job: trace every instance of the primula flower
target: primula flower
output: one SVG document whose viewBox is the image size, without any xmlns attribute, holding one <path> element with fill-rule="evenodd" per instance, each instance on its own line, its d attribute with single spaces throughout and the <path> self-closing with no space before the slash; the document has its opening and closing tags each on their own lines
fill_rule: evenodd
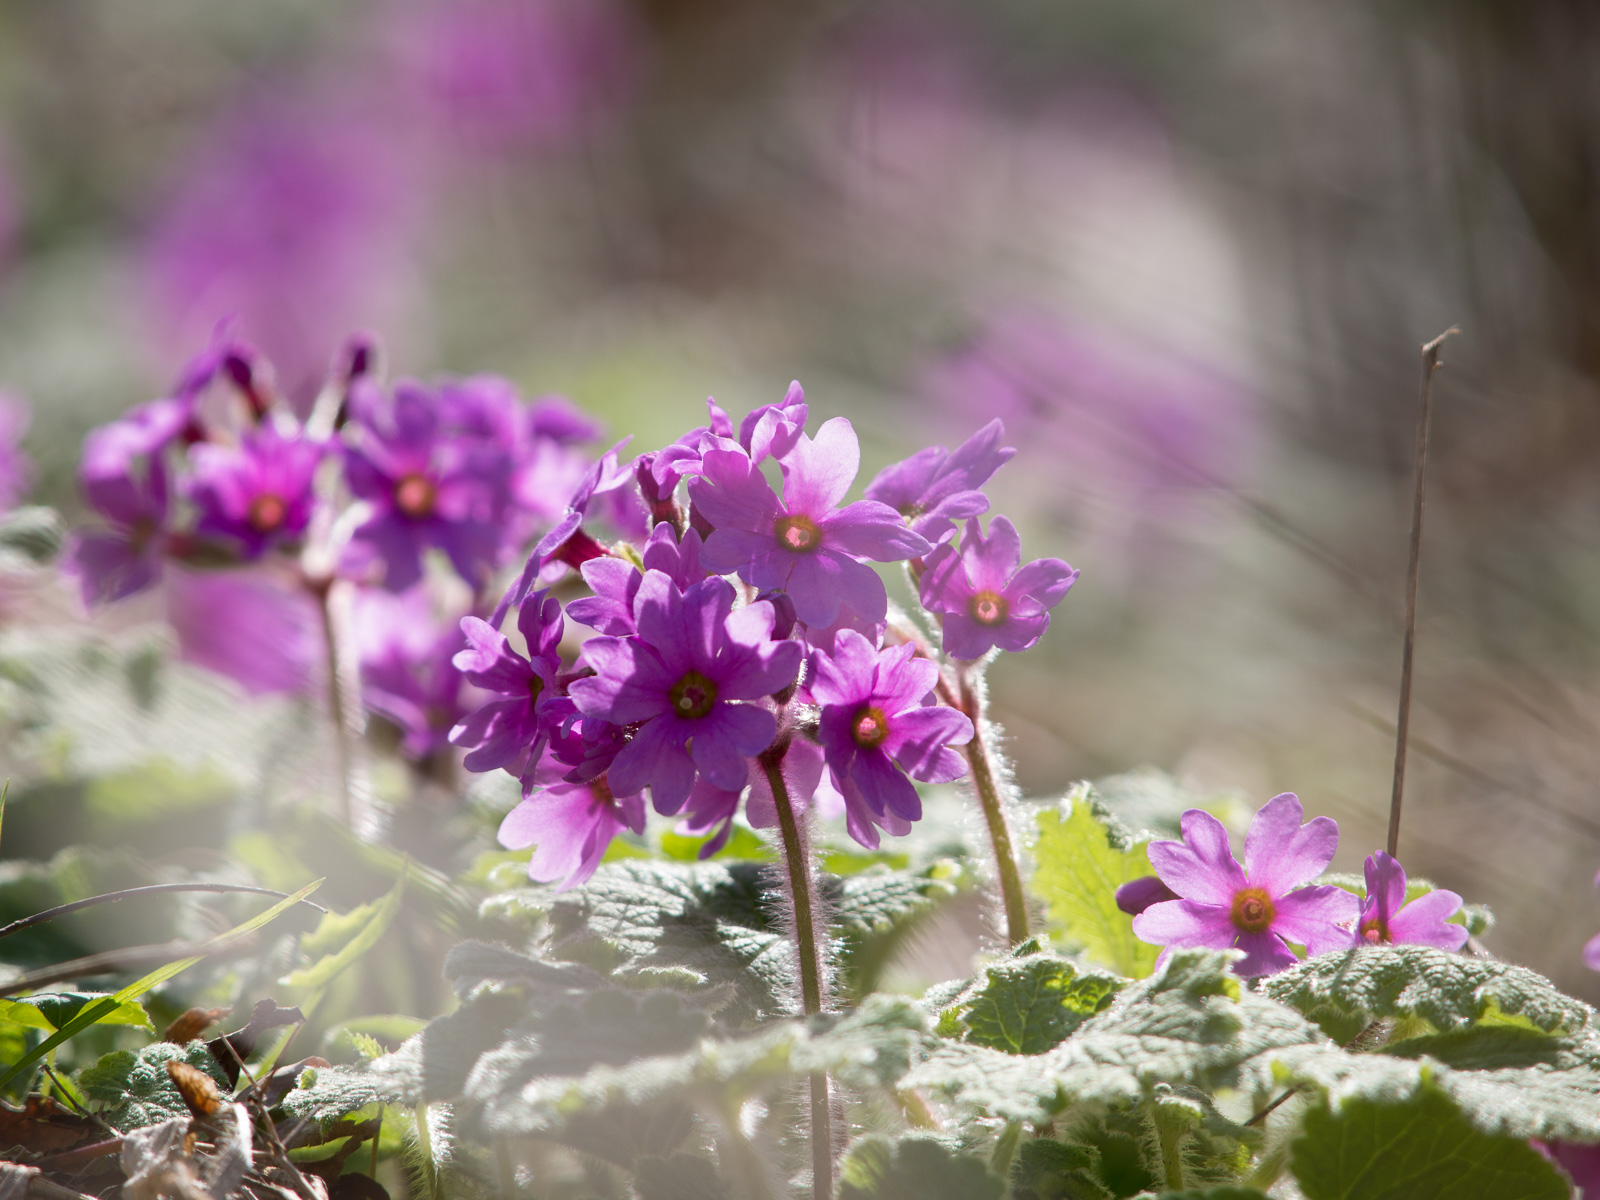
<svg viewBox="0 0 1600 1200">
<path fill-rule="evenodd" d="M 633 607 L 642 575 L 639 569 L 625 559 L 608 556 L 586 560 L 579 569 L 594 595 L 574 600 L 567 605 L 567 613 L 572 619 L 610 636 L 626 636 L 635 633 Z M 707 578 L 707 573 L 700 565 L 702 542 L 699 533 L 689 528 L 680 539 L 671 524 L 661 523 L 652 533 L 641 555 L 644 569 L 664 572 L 681 591 Z"/>
<path fill-rule="evenodd" d="M 866 498 L 892 506 L 906 518 L 911 529 L 937 544 L 955 529 L 955 520 L 974 517 L 989 511 L 989 497 L 978 489 L 1017 453 L 1014 448 L 999 446 L 1004 434 L 1002 422 L 995 418 L 952 452 L 941 446 L 931 446 L 881 471 L 865 489 Z"/>
<path fill-rule="evenodd" d="M 1157 903 L 1179 899 L 1178 895 L 1157 876 L 1152 875 L 1138 878 L 1118 887 L 1114 896 L 1117 907 L 1131 916 L 1136 916 Z"/>
<path fill-rule="evenodd" d="M 614 837 L 625 828 L 642 833 L 646 822 L 643 796 L 637 792 L 618 797 L 612 793 L 606 774 L 578 783 L 562 777 L 567 767 L 547 751 L 532 774 L 536 788 L 503 819 L 497 834 L 500 844 L 513 851 L 536 847 L 528 866 L 529 877 L 539 882 L 560 882 L 557 890 L 566 890 L 585 882 L 594 872 Z"/>
<path fill-rule="evenodd" d="M 627 796 L 649 785 L 657 811 L 670 815 L 684 807 L 698 773 L 727 791 L 742 788 L 748 775 L 745 759 L 766 749 L 776 735 L 776 718 L 765 708 L 749 703 L 781 690 L 796 678 L 803 653 L 797 643 L 771 641 L 774 615 L 771 604 L 757 601 L 733 611 L 734 589 L 727 581 L 714 577 L 681 592 L 665 573 L 651 570 L 641 579 L 634 607 L 637 638 L 596 637 L 584 645 L 583 660 L 596 674 L 571 683 L 570 693 L 579 711 L 619 725 L 643 723 L 617 756 L 609 771 L 614 791 Z"/>
<path fill-rule="evenodd" d="M 1294 793 L 1283 793 L 1268 801 L 1255 815 L 1246 838 L 1245 866 L 1242 870 L 1230 851 L 1226 828 L 1212 815 L 1196 808 L 1185 811 L 1180 819 L 1183 840 L 1151 842 L 1147 853 L 1161 880 L 1181 898 L 1151 905 L 1133 919 L 1133 932 L 1144 941 L 1169 947 L 1241 948 L 1247 955 L 1233 967 L 1242 977 L 1269 974 L 1296 963 L 1289 941 L 1304 945 L 1312 955 L 1350 946 L 1350 931 L 1361 911 L 1356 896 L 1331 885 L 1301 887 L 1326 869 L 1336 850 L 1338 831 L 1334 820 L 1321 816 L 1302 826 L 1303 808 Z"/>
<path fill-rule="evenodd" d="M 1386 852 L 1380 851 L 1366 858 L 1364 866 L 1367 893 L 1355 931 L 1356 945 L 1402 943 L 1427 945 L 1458 952 L 1468 940 L 1469 932 L 1465 925 L 1449 923 L 1447 919 L 1462 907 L 1462 898 L 1454 892 L 1441 889 L 1428 892 L 1409 903 L 1405 903 L 1407 876 L 1401 864 Z"/>
<path fill-rule="evenodd" d="M 250 433 L 236 448 L 212 444 L 196 445 L 188 455 L 194 474 L 187 491 L 198 509 L 197 532 L 236 539 L 247 558 L 258 558 L 271 544 L 299 537 L 308 527 L 314 502 L 312 480 L 325 448 L 302 436 L 287 436 L 265 425 Z"/>
<path fill-rule="evenodd" d="M 507 638 L 486 621 L 468 615 L 460 624 L 468 645 L 452 661 L 470 683 L 498 696 L 450 729 L 450 742 L 469 751 L 463 763 L 469 771 L 484 772 L 503 767 L 519 775 L 531 759 L 536 760 L 558 717 L 571 711 L 555 678 L 560 669 L 559 646 L 565 627 L 559 601 L 542 590 L 523 599 L 518 611 L 518 627 L 530 652 L 527 658 L 512 648 Z"/>
<path fill-rule="evenodd" d="M 921 818 L 921 800 L 907 776 L 931 783 L 948 782 L 965 774 L 966 761 L 948 746 L 969 741 L 974 733 L 970 719 L 951 707 L 924 703 L 937 682 L 938 668 L 933 662 L 913 657 L 916 648 L 908 643 L 878 651 L 866 638 L 850 629 L 838 632 L 832 653 L 814 655 L 815 674 L 807 686 L 820 707 L 820 735 L 833 785 L 845 798 L 848 829 L 858 842 L 874 849 L 879 843 L 878 827 L 888 815 L 903 823 Z"/>
<path fill-rule="evenodd" d="M 378 589 L 364 589 L 357 598 L 354 625 L 360 654 L 362 698 L 366 707 L 394 724 L 402 732 L 402 751 L 413 760 L 422 760 L 447 748 L 450 733 L 472 703 L 461 671 L 452 661 L 467 643 L 457 621 L 441 624 L 425 587 L 418 587 L 398 596 Z"/>
<path fill-rule="evenodd" d="M 713 571 L 734 572 L 759 589 L 780 588 L 791 596 L 798 620 L 811 627 L 833 625 L 842 606 L 868 622 L 885 619 L 888 598 L 882 580 L 862 559 L 887 562 L 925 555 L 932 545 L 906 527 L 900 515 L 886 505 L 866 500 L 838 508 L 859 469 L 859 445 L 850 422 L 841 416 L 824 423 L 814 440 L 800 433 L 787 457 L 781 460 L 784 498 L 777 497 L 749 454 L 726 439 L 702 455 L 702 475 L 688 485 L 696 510 L 716 528 L 706 542 L 703 559 Z"/>
<path fill-rule="evenodd" d="M 1600 934 L 1596 934 L 1585 946 L 1583 952 L 1583 958 L 1586 965 L 1593 970 L 1600 971 Z M 1595 885 L 1600 888 L 1600 873 L 1596 874 Z"/>
<path fill-rule="evenodd" d="M 695 785 L 677 831 L 688 836 L 712 835 L 697 853 L 701 860 L 713 856 L 727 844 L 741 798 L 745 799 L 746 818 L 754 829 L 775 828 L 779 823 L 770 781 L 760 762 L 749 761 L 748 792 L 718 788 L 701 778 Z M 779 766 L 792 807 L 798 816 L 813 807 L 826 819 L 845 812 L 845 801 L 823 777 L 825 761 L 822 747 L 798 737 L 790 743 Z M 909 832 L 909 822 L 900 832 Z"/>
<path fill-rule="evenodd" d="M 1037 559 L 1021 567 L 1021 540 L 1013 524 L 1003 516 L 994 516 L 986 539 L 977 517 L 969 519 L 959 552 L 952 543 L 943 543 L 927 558 L 919 592 L 924 606 L 942 618 L 944 651 L 957 659 L 978 659 L 994 647 L 1015 653 L 1032 647 L 1049 627 L 1049 610 L 1061 601 L 1080 574 L 1060 559 Z"/>
<path fill-rule="evenodd" d="M 325 670 L 325 651 L 321 621 L 315 602 L 305 590 L 279 574 L 257 567 L 218 571 L 191 571 L 179 568 L 166 572 L 165 589 L 166 617 L 178 639 L 179 658 L 238 682 L 249 694 L 310 693 L 321 685 Z"/>
<path fill-rule="evenodd" d="M 450 434 L 443 426 L 443 409 L 436 393 L 412 380 L 397 383 L 391 403 L 384 404 L 375 384 L 363 378 L 353 384 L 350 410 L 359 431 L 357 443 L 345 449 L 346 478 L 352 493 L 372 506 L 371 516 L 354 530 L 347 569 L 364 566 L 363 554 L 380 558 L 384 565 L 383 587 L 402 592 L 422 578 L 421 554 L 425 548 L 441 549 L 468 584 L 480 585 L 500 559 L 511 462 L 507 451 L 473 438 Z"/>
</svg>

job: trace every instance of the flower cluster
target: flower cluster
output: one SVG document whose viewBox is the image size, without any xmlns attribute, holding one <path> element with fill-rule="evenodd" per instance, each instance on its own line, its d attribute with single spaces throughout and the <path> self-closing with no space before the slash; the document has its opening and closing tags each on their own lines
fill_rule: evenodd
<svg viewBox="0 0 1600 1200">
<path fill-rule="evenodd" d="M 403 752 L 419 761 L 449 751 L 448 734 L 482 696 L 452 660 L 470 644 L 460 629 L 462 615 L 482 615 L 494 574 L 515 561 L 558 520 L 593 460 L 581 449 L 600 429 L 558 397 L 527 404 L 510 383 L 492 376 L 384 385 L 375 373 L 377 347 L 358 337 L 344 347 L 314 409 L 302 417 L 279 389 L 271 366 L 254 348 L 221 331 L 208 349 L 185 367 L 170 395 L 144 404 L 87 436 L 80 472 L 84 494 L 99 521 L 74 535 L 64 562 L 88 606 L 96 606 L 160 587 L 184 658 L 231 677 L 252 693 L 310 690 L 325 672 L 324 624 L 331 590 L 349 592 L 348 621 L 360 663 L 366 707 L 399 728 Z M 643 529 L 640 509 L 629 528 Z"/>
<path fill-rule="evenodd" d="M 1285 792 L 1268 801 L 1255 815 L 1246 837 L 1245 863 L 1242 868 L 1231 852 L 1226 829 L 1216 817 L 1200 809 L 1189 809 L 1181 817 L 1182 840 L 1151 842 L 1147 853 L 1158 874 L 1123 885 L 1116 894 L 1118 906 L 1134 915 L 1133 930 L 1144 941 L 1168 947 L 1191 946 L 1240 949 L 1246 954 L 1234 967 L 1243 976 L 1269 975 L 1299 961 L 1291 946 L 1300 945 L 1313 955 L 1354 945 L 1416 943 L 1458 952 L 1468 940 L 1467 926 L 1448 921 L 1462 906 L 1462 897 L 1445 889 L 1429 891 L 1407 904 L 1407 876 L 1397 860 L 1380 850 L 1365 862 L 1365 900 L 1336 885 L 1308 885 L 1331 863 L 1338 841 L 1337 823 L 1324 816 L 1303 824 L 1303 810 L 1297 795 Z"/>
<path fill-rule="evenodd" d="M 951 660 L 981 659 L 994 647 L 1019 651 L 1036 643 L 1077 572 L 1055 559 L 1020 565 L 1020 542 L 1009 520 L 996 516 L 986 538 L 976 519 L 990 507 L 981 486 L 1012 456 L 995 421 L 953 451 L 934 446 L 888 468 L 853 502 L 846 499 L 859 469 L 859 443 L 849 420 L 835 417 L 808 434 L 809 405 L 796 383 L 781 402 L 757 408 L 737 424 L 712 401 L 707 424 L 625 465 L 608 452 L 575 492 L 567 515 L 540 541 L 497 616 L 516 608 L 526 654 L 499 634 L 497 620 L 463 622 L 470 645 L 455 662 L 495 698 L 451 733 L 471 769 L 504 768 L 520 777 L 525 798 L 500 829 L 507 847 L 538 846 L 529 869 L 534 878 L 571 886 L 587 877 L 617 831 L 642 828 L 646 805 L 707 839 L 703 855 L 721 847 L 739 810 L 757 828 L 777 824 L 779 799 L 798 810 L 843 811 L 851 835 L 875 848 L 883 831 L 903 835 L 923 812 L 915 784 L 954 781 L 967 771 L 961 747 L 975 731 L 935 647 L 891 608 L 875 563 L 906 562 Z M 591 514 L 626 495 L 653 523 L 647 538 L 604 545 L 586 531 Z M 565 619 L 594 631 L 567 667 L 551 633 Z M 557 579 L 576 566 L 588 593 L 562 606 L 535 583 Z M 776 464 L 777 487 L 762 467 Z M 958 543 L 957 518 L 970 522 Z"/>
</svg>

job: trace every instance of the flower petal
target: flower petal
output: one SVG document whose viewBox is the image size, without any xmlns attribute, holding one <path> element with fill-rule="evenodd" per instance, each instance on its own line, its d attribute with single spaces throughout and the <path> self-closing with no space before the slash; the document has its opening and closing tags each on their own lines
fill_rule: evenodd
<svg viewBox="0 0 1600 1200">
<path fill-rule="evenodd" d="M 1226 908 L 1184 899 L 1153 903 L 1133 919 L 1133 932 L 1144 942 L 1159 945 L 1188 946 L 1222 949 L 1231 947 L 1237 934 Z"/>
<path fill-rule="evenodd" d="M 1354 937 L 1353 929 L 1360 916 L 1361 902 L 1354 894 L 1336 886 L 1325 885 L 1302 888 L 1274 899 L 1275 914 L 1271 927 L 1272 931 L 1291 941 L 1305 946 L 1309 954 L 1315 955 L 1349 947 Z"/>
<path fill-rule="evenodd" d="M 1378 851 L 1364 861 L 1364 871 L 1367 893 L 1361 919 L 1365 921 L 1375 916 L 1383 926 L 1388 926 L 1405 904 L 1407 880 L 1406 873 L 1398 861 L 1384 851 Z"/>
<path fill-rule="evenodd" d="M 1245 863 L 1250 885 L 1265 888 L 1275 899 L 1320 875 L 1334 856 L 1338 839 L 1337 824 L 1331 818 L 1317 817 L 1302 827 L 1303 809 L 1295 793 L 1282 793 L 1268 801 L 1257 813 L 1247 833 Z"/>
<path fill-rule="evenodd" d="M 1462 948 L 1470 936 L 1466 926 L 1447 921 L 1462 907 L 1462 897 L 1451 891 L 1440 889 L 1424 894 L 1401 908 L 1387 923 L 1391 943 L 1431 945 L 1454 952 Z"/>
<path fill-rule="evenodd" d="M 1244 978 L 1275 973 L 1294 965 L 1299 961 L 1281 937 L 1272 930 L 1265 930 L 1260 932 L 1239 934 L 1234 944 L 1237 948 L 1246 951 L 1246 957 L 1235 964 L 1233 968 L 1234 972 Z"/>
<path fill-rule="evenodd" d="M 1178 895 L 1192 901 L 1229 908 L 1237 891 L 1246 885 L 1245 874 L 1231 854 L 1226 830 L 1217 818 L 1202 810 L 1191 809 L 1183 812 L 1180 822 L 1183 842 L 1161 841 L 1149 843 L 1147 854 L 1159 877 Z"/>
</svg>

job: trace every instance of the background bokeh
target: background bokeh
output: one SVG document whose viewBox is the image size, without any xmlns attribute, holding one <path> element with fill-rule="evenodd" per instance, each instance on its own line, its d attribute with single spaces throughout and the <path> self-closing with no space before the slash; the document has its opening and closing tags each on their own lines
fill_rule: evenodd
<svg viewBox="0 0 1600 1200">
<path fill-rule="evenodd" d="M 1381 845 L 1387 816 L 1419 344 L 1456 323 L 1438 386 L 1403 862 L 1498 913 L 1488 946 L 1599 1002 L 1578 950 L 1600 925 L 1600 653 L 1600 30 L 1600 11 L 1584 0 L 1275 4 L 1263 0 L 751 4 L 730 0 L 461 0 L 221 5 L 204 0 L 17 0 L 0 7 L 0 385 L 27 400 L 35 500 L 81 513 L 72 475 L 84 431 L 159 393 L 222 317 L 274 359 L 282 387 L 306 403 L 345 333 L 376 331 L 394 372 L 502 372 L 532 395 L 562 391 L 647 449 L 702 421 L 707 392 L 737 415 L 801 378 L 819 415 L 848 414 L 862 435 L 868 470 L 1001 416 L 1019 455 L 995 483 L 996 505 L 1022 526 L 1029 554 L 1065 557 L 1084 573 L 1040 647 L 995 669 L 996 703 L 1024 789 L 1034 798 L 1146 763 L 1255 804 L 1288 788 L 1341 823 L 1341 870 Z M 79 621 L 67 592 L 33 576 L 3 585 L 10 633 Z M 242 702 L 185 736 L 224 760 L 269 709 Z M 30 786 L 10 856 L 49 851 L 49 787 Z M 8 711 L 0 758 L 27 783 L 43 770 Z M 137 606 L 98 618 L 110 629 L 150 614 Z M 87 835 L 63 816 L 57 846 Z"/>
</svg>

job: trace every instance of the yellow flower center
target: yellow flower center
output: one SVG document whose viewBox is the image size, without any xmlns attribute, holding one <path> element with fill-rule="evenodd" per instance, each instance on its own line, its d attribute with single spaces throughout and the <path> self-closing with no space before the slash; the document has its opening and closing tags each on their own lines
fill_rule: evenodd
<svg viewBox="0 0 1600 1200">
<path fill-rule="evenodd" d="M 851 727 L 852 736 L 857 745 L 863 748 L 872 749 L 882 744 L 889 734 L 889 723 L 882 709 L 874 706 L 863 706 L 856 713 L 852 720 Z"/>
<path fill-rule="evenodd" d="M 1007 618 L 1008 606 L 1004 597 L 991 590 L 984 590 L 975 593 L 969 602 L 969 612 L 973 619 L 982 625 L 991 626 L 1001 623 Z"/>
<path fill-rule="evenodd" d="M 700 672 L 690 671 L 675 684 L 668 696 L 673 710 L 680 718 L 694 719 L 706 716 L 711 710 L 717 700 L 717 689 L 715 684 Z"/>
<path fill-rule="evenodd" d="M 1270 927 L 1275 917 L 1275 909 L 1271 898 L 1264 889 L 1257 887 L 1248 887 L 1238 891 L 1233 898 L 1230 916 L 1234 926 L 1242 932 L 1257 933 Z"/>
<path fill-rule="evenodd" d="M 814 551 L 820 546 L 822 539 L 822 531 L 809 517 L 799 514 L 781 517 L 775 524 L 775 534 L 779 545 L 790 551 L 803 553 Z"/>
</svg>

